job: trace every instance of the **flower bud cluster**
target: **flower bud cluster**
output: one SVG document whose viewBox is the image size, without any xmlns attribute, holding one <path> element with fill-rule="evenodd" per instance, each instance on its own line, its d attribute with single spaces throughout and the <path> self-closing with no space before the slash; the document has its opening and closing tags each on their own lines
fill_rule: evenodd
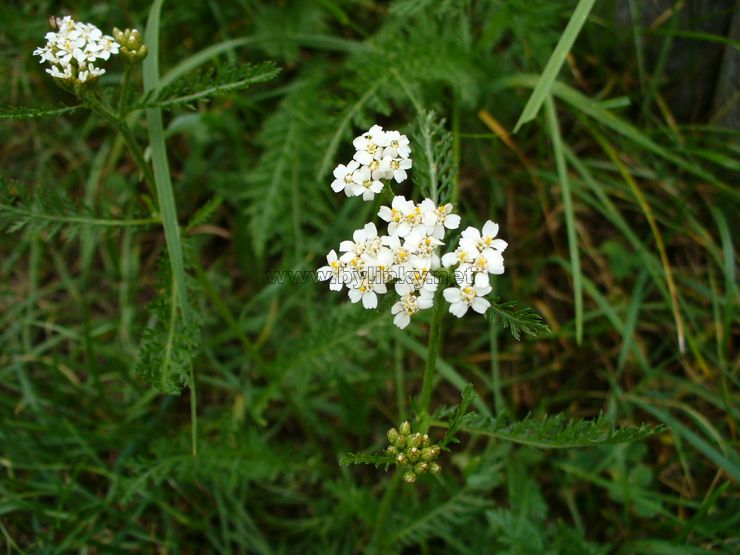
<svg viewBox="0 0 740 555">
<path fill-rule="evenodd" d="M 413 483 L 419 475 L 427 473 L 437 473 L 442 469 L 436 461 L 440 453 L 440 447 L 436 445 L 431 445 L 428 434 L 412 433 L 410 423 L 406 421 L 400 425 L 399 429 L 391 428 L 387 433 L 387 437 L 390 444 L 386 449 L 386 453 L 394 457 L 397 467 L 403 471 L 403 479 L 409 483 Z"/>
<path fill-rule="evenodd" d="M 114 28 L 113 35 L 116 41 L 120 46 L 120 54 L 128 62 L 133 65 L 142 61 L 148 55 L 148 49 L 143 43 L 141 35 L 139 31 L 135 29 L 126 29 L 122 31 L 118 28 Z"/>
<path fill-rule="evenodd" d="M 331 185 L 332 189 L 337 193 L 343 190 L 348 197 L 355 196 L 362 196 L 363 200 L 368 201 L 383 190 L 384 186 L 383 180 L 394 180 L 399 183 L 403 182 L 407 177 L 406 171 L 412 167 L 411 152 L 408 138 L 397 131 L 384 131 L 380 125 L 374 125 L 367 131 L 354 139 L 353 144 L 356 150 L 352 160 L 347 165 L 341 164 L 336 167 L 333 173 L 335 178 Z"/>
<path fill-rule="evenodd" d="M 45 35 L 46 44 L 35 49 L 33 54 L 40 57 L 40 63 L 46 62 L 51 66 L 45 71 L 56 79 L 77 84 L 83 84 L 96 79 L 105 73 L 105 69 L 96 66 L 95 63 L 99 60 L 107 61 L 112 56 L 119 53 L 119 45 L 112 36 L 105 35 L 94 25 L 74 21 L 69 15 L 61 19 L 52 18 L 52 25 L 56 27 L 56 32 L 50 32 Z"/>
</svg>

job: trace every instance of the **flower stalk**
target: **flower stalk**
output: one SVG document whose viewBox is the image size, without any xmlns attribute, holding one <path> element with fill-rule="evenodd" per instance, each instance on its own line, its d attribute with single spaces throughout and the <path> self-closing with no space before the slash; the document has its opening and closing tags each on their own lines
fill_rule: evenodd
<svg viewBox="0 0 740 555">
<path fill-rule="evenodd" d="M 431 395 L 436 372 L 436 363 L 441 343 L 442 323 L 444 315 L 445 307 L 441 300 L 441 296 L 444 290 L 441 287 L 436 290 L 432 321 L 429 333 L 428 347 L 423 378 L 419 404 L 419 421 L 418 428 L 422 433 L 426 433 L 429 429 L 430 417 L 429 408 L 431 400 Z"/>
</svg>

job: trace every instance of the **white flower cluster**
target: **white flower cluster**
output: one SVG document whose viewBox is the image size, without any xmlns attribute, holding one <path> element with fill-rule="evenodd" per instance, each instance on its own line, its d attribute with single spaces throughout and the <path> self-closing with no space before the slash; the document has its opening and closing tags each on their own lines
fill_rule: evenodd
<svg viewBox="0 0 740 555">
<path fill-rule="evenodd" d="M 355 196 L 362 196 L 363 200 L 369 201 L 384 188 L 383 180 L 394 180 L 399 184 L 407 178 L 406 170 L 411 169 L 412 163 L 410 156 L 411 151 L 408 138 L 397 131 L 384 131 L 380 125 L 374 125 L 365 133 L 354 139 L 353 144 L 356 150 L 352 160 L 347 165 L 341 164 L 336 167 L 333 173 L 335 179 L 330 186 L 337 193 L 343 190 L 348 197 Z"/>
<path fill-rule="evenodd" d="M 490 220 L 484 224 L 482 231 L 472 227 L 467 227 L 462 233 L 458 248 L 453 252 L 445 254 L 442 258 L 442 264 L 447 268 L 457 266 L 454 274 L 459 286 L 445 289 L 443 293 L 446 300 L 451 303 L 450 312 L 460 318 L 471 308 L 475 311 L 482 314 L 489 308 L 490 302 L 483 297 L 492 291 L 488 274 L 504 274 L 503 252 L 508 245 L 504 240 L 496 238 L 499 226 Z"/>
<path fill-rule="evenodd" d="M 55 78 L 65 80 L 72 80 L 84 83 L 105 74 L 105 69 L 96 66 L 95 61 L 100 60 L 108 60 L 110 56 L 119 53 L 119 45 L 111 36 L 105 35 L 94 25 L 74 21 L 69 15 L 59 20 L 55 20 L 58 28 L 56 32 L 49 32 L 44 36 L 47 42 L 44 46 L 36 48 L 32 54 L 40 57 L 40 63 L 48 62 L 52 66 L 45 71 Z"/>
<path fill-rule="evenodd" d="M 370 223 L 355 231 L 351 241 L 344 241 L 339 245 L 340 257 L 333 249 L 327 256 L 327 265 L 318 270 L 319 280 L 330 280 L 330 289 L 339 291 L 346 285 L 351 302 L 362 302 L 364 307 L 369 309 L 376 308 L 378 303 L 377 295 L 387 293 L 389 283 L 395 281 L 394 288 L 400 299 L 390 308 L 396 325 L 402 329 L 409 324 L 411 316 L 420 310 L 431 307 L 439 280 L 430 272 L 440 267 L 440 259 L 435 250 L 440 246 L 446 229 L 456 229 L 459 225 L 460 217 L 451 213 L 453 207 L 449 204 L 437 207 L 429 198 L 418 204 L 399 195 L 393 199 L 391 207 L 381 206 L 378 215 L 388 223 L 388 234 L 379 236 L 375 225 Z"/>
<path fill-rule="evenodd" d="M 339 254 L 333 249 L 327 256 L 327 265 L 318 269 L 318 280 L 330 282 L 330 290 L 340 291 L 346 286 L 352 303 L 361 302 L 366 309 L 375 309 L 378 304 L 378 296 L 387 293 L 391 281 L 400 299 L 390 308 L 398 328 L 406 328 L 415 312 L 432 307 L 440 279 L 432 273 L 442 266 L 453 269 L 458 287 L 448 287 L 441 293 L 450 304 L 449 312 L 460 318 L 470 309 L 483 314 L 491 304 L 484 298 L 491 290 L 488 274 L 504 273 L 503 252 L 508 244 L 497 237 L 498 225 L 488 220 L 481 230 L 469 227 L 463 232 L 457 250 L 440 257 L 437 252 L 444 242 L 446 232 L 460 227 L 460 216 L 453 214 L 451 204 L 437 205 L 428 198 L 418 204 L 399 195 L 394 197 L 390 206 L 381 206 L 377 215 L 387 224 L 387 234 L 379 235 L 375 224 L 369 223 L 354 232 L 352 240 L 340 242 Z M 384 160 L 408 161 L 407 170 L 411 165 L 408 139 L 394 131 L 384 132 L 377 124 L 354 142 L 356 149 L 355 160 L 346 166 L 340 165 L 334 172 L 336 179 L 331 187 L 337 192 L 343 189 L 348 196 L 361 196 L 369 201 L 384 185 L 374 186 L 371 181 L 386 178 L 387 173 L 372 173 L 388 167 Z M 402 179 L 392 175 L 399 183 L 407 177 L 402 168 Z M 368 175 L 371 182 L 366 188 L 363 180 Z M 376 169 L 369 168 L 378 161 Z"/>
</svg>

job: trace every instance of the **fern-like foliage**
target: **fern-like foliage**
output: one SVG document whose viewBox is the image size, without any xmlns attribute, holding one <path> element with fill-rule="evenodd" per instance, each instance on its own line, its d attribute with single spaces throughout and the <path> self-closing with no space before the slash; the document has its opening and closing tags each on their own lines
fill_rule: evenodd
<svg viewBox="0 0 740 555">
<path fill-rule="evenodd" d="M 493 418 L 470 413 L 463 420 L 461 429 L 468 432 L 488 435 L 504 440 L 545 449 L 559 449 L 585 447 L 600 445 L 613 445 L 643 440 L 664 430 L 663 426 L 656 427 L 647 425 L 616 427 L 611 417 L 603 413 L 594 419 L 574 419 L 565 414 L 537 417 L 528 417 L 521 421 L 511 422 L 504 416 Z"/>
<path fill-rule="evenodd" d="M 41 192 L 34 191 L 25 184 L 0 178 L 0 228 L 12 233 L 28 230 L 34 233 L 44 233 L 46 238 L 50 238 L 62 233 L 67 241 L 83 236 L 89 236 L 97 229 L 105 228 L 109 229 L 137 225 L 153 225 L 158 222 L 153 218 L 143 218 L 127 220 L 121 220 L 97 217 L 89 207 L 71 201 L 70 196 L 53 189 L 48 189 Z"/>
<path fill-rule="evenodd" d="M 422 196 L 430 198 L 441 204 L 449 201 L 455 177 L 456 171 L 453 163 L 452 142 L 452 135 L 445 127 L 445 120 L 432 112 L 422 112 L 417 118 L 412 133 L 415 149 L 414 172 L 414 180 Z"/>
<path fill-rule="evenodd" d="M 229 92 L 246 88 L 251 85 L 271 80 L 279 73 L 279 69 L 271 62 L 263 62 L 259 64 L 228 65 L 221 68 L 211 67 L 204 70 L 197 70 L 178 79 L 164 88 L 152 99 L 147 100 L 140 108 L 161 108 L 168 109 L 192 103 L 196 101 L 225 94 Z"/>
<path fill-rule="evenodd" d="M 139 495 L 145 496 L 167 481 L 182 482 L 186 484 L 213 484 L 232 490 L 249 481 L 271 482 L 281 475 L 293 475 L 305 470 L 305 458 L 297 457 L 293 446 L 288 447 L 267 442 L 254 428 L 240 435 L 238 441 L 210 440 L 202 441 L 197 459 L 188 453 L 185 445 L 159 440 L 152 446 L 153 456 L 137 458 L 128 462 L 126 466 L 131 476 L 122 485 L 124 503 Z"/>
<path fill-rule="evenodd" d="M 322 101 L 316 92 L 314 81 L 314 75 L 304 78 L 302 86 L 297 85 L 281 102 L 276 111 L 267 118 L 256 140 L 263 152 L 254 170 L 247 176 L 245 190 L 247 203 L 245 216 L 249 222 L 253 247 L 258 257 L 264 257 L 267 251 L 268 242 L 277 235 L 294 236 L 301 231 L 289 227 L 301 224 L 294 220 L 294 216 L 308 217 L 320 202 L 321 190 L 328 194 L 331 189 L 317 181 L 315 171 L 316 160 L 322 154 L 315 142 L 325 123 L 322 117 Z"/>
<path fill-rule="evenodd" d="M 516 309 L 516 302 L 510 301 L 502 302 L 497 298 L 490 298 L 491 304 L 489 310 L 485 314 L 486 319 L 493 319 L 499 322 L 504 328 L 508 328 L 515 339 L 520 340 L 523 333 L 536 338 L 545 336 L 550 334 L 550 328 L 542 319 L 540 315 L 529 308 Z"/>
<path fill-rule="evenodd" d="M 426 106 L 426 97 L 448 97 L 451 89 L 464 105 L 474 105 L 478 102 L 479 84 L 486 71 L 482 65 L 471 63 L 469 54 L 472 47 L 470 35 L 463 18 L 454 18 L 459 27 L 448 19 L 419 18 L 411 25 L 404 23 L 387 25 L 377 34 L 363 44 L 363 48 L 349 56 L 339 75 L 346 90 L 338 101 L 333 125 L 326 124 L 335 130 L 325 151 L 318 173 L 319 178 L 325 178 L 337 162 L 337 152 L 341 145 L 377 121 L 379 114 L 389 115 L 396 105 Z M 416 162 L 420 145 L 414 136 L 414 175 L 418 172 Z M 444 48 L 429 48 L 429 44 L 445 44 Z"/>
<path fill-rule="evenodd" d="M 449 497 L 440 488 L 422 508 L 401 511 L 401 519 L 395 530 L 391 531 L 389 544 L 412 545 L 435 538 L 442 538 L 449 542 L 456 543 L 455 538 L 464 527 L 477 522 L 483 512 L 494 505 L 487 492 L 501 483 L 501 473 L 497 465 L 485 464 L 478 468 L 477 471 L 468 476 L 463 487 L 456 485 L 446 491 L 455 491 Z"/>
<path fill-rule="evenodd" d="M 191 216 L 185 229 L 189 231 L 210 221 L 223 202 L 223 198 L 219 196 L 212 197 Z"/>
<path fill-rule="evenodd" d="M 372 311 L 364 310 L 354 304 L 346 304 L 332 309 L 319 326 L 296 341 L 283 344 L 277 357 L 268 365 L 262 368 L 263 373 L 275 379 L 280 379 L 285 385 L 295 385 L 315 379 L 317 371 L 327 375 L 334 366 L 334 362 L 340 359 L 346 361 L 347 353 L 353 353 L 353 357 L 360 361 L 373 355 L 367 347 L 368 336 L 380 335 L 378 328 L 391 326 L 391 322 L 387 315 L 387 311 L 394 300 L 385 298 L 380 301 L 377 309 Z"/>
<path fill-rule="evenodd" d="M 468 409 L 475 398 L 476 394 L 473 385 L 468 383 L 463 390 L 460 403 L 449 421 L 447 430 L 443 439 L 440 444 L 440 447 L 445 448 L 450 442 L 460 442 L 456 439 L 456 435 L 460 429 L 464 418 L 467 413 Z"/>
<path fill-rule="evenodd" d="M 36 108 L 19 106 L 10 106 L 6 107 L 0 107 L 0 120 L 23 120 L 56 116 L 72 112 L 82 107 L 80 106 L 54 107 L 40 107 Z"/>
<path fill-rule="evenodd" d="M 160 393 L 178 395 L 184 387 L 191 385 L 193 360 L 198 351 L 203 317 L 197 309 L 192 310 L 190 321 L 184 321 L 177 301 L 176 286 L 168 264 L 161 264 L 159 284 L 157 295 L 147 308 L 155 323 L 143 332 L 135 367 L 135 371 Z M 193 302 L 195 308 L 198 302 Z M 188 286 L 193 286 L 191 281 Z"/>
</svg>

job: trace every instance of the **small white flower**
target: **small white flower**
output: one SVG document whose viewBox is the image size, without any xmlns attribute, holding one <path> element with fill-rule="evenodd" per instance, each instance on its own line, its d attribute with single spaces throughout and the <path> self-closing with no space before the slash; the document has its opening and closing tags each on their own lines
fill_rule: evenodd
<svg viewBox="0 0 740 555">
<path fill-rule="evenodd" d="M 433 298 L 423 293 L 419 295 L 409 293 L 402 296 L 399 301 L 394 304 L 391 308 L 391 312 L 394 316 L 394 324 L 401 329 L 407 327 L 410 322 L 411 316 L 420 310 L 430 308 L 433 304 Z"/>
<path fill-rule="evenodd" d="M 508 246 L 505 240 L 495 239 L 499 229 L 499 225 L 489 220 L 484 225 L 481 231 L 473 227 L 469 227 L 462 232 L 462 239 L 475 243 L 476 247 L 482 252 L 486 249 L 491 249 L 503 252 Z"/>
<path fill-rule="evenodd" d="M 392 158 L 401 158 L 405 159 L 409 158 L 411 151 L 409 144 L 409 140 L 406 136 L 401 134 L 397 131 L 387 131 L 385 138 L 387 146 L 384 151 L 384 156 L 389 156 Z"/>
<path fill-rule="evenodd" d="M 438 239 L 443 239 L 445 235 L 445 229 L 455 230 L 459 227 L 461 219 L 459 215 L 452 214 L 453 206 L 449 203 L 436 207 L 431 199 L 426 199 L 421 203 L 424 214 L 425 225 L 427 228 L 427 233 Z"/>
<path fill-rule="evenodd" d="M 423 294 L 433 296 L 437 289 L 439 282 L 438 278 L 431 273 L 431 265 L 429 260 L 421 259 L 414 256 L 408 269 L 399 279 L 395 284 L 395 291 L 401 296 L 417 291 Z"/>
<path fill-rule="evenodd" d="M 381 160 L 383 155 L 383 150 L 387 143 L 386 134 L 379 125 L 374 125 L 372 128 L 362 135 L 354 139 L 353 144 L 356 150 L 356 152 L 353 158 L 361 164 L 367 166 L 375 159 Z"/>
<path fill-rule="evenodd" d="M 376 308 L 378 303 L 377 294 L 385 294 L 387 291 L 386 284 L 374 282 L 366 276 L 363 276 L 360 280 L 356 287 L 349 288 L 349 297 L 351 302 L 355 303 L 361 300 L 365 309 L 372 309 Z"/>
<path fill-rule="evenodd" d="M 447 268 L 457 264 L 471 264 L 479 254 L 477 248 L 470 248 L 463 245 L 460 245 L 454 252 L 448 253 L 442 256 L 442 265 Z"/>
<path fill-rule="evenodd" d="M 362 167 L 353 173 L 353 179 L 354 183 L 353 192 L 354 196 L 362 196 L 364 201 L 371 201 L 377 193 L 381 192 L 383 188 L 383 183 L 376 179 L 373 179 L 371 171 L 368 167 Z"/>
<path fill-rule="evenodd" d="M 329 285 L 331 290 L 337 291 L 341 290 L 346 279 L 346 277 L 342 263 L 338 260 L 336 250 L 331 250 L 327 256 L 327 265 L 322 267 L 317 270 L 319 280 L 322 281 L 331 280 Z"/>
<path fill-rule="evenodd" d="M 415 209 L 414 201 L 406 200 L 404 196 L 399 195 L 394 197 L 390 208 L 386 206 L 381 206 L 378 213 L 379 217 L 388 223 L 388 234 L 397 236 L 404 237 L 410 233 L 413 227 L 407 218 Z"/>
<path fill-rule="evenodd" d="M 444 298 L 451 304 L 449 312 L 460 318 L 471 308 L 476 312 L 483 314 L 490 306 L 490 302 L 483 297 L 492 291 L 491 287 L 484 282 L 482 278 L 483 274 L 477 274 L 474 285 L 465 285 L 459 288 L 455 287 L 447 288 L 443 291 Z"/>
<path fill-rule="evenodd" d="M 363 228 L 353 231 L 353 241 L 346 240 L 341 242 L 339 250 L 347 255 L 352 255 L 360 257 L 367 253 L 371 256 L 374 256 L 381 245 L 381 240 L 378 236 L 376 226 L 371 222 L 366 224 Z"/>
<path fill-rule="evenodd" d="M 353 195 L 353 191 L 355 184 L 352 178 L 353 174 L 359 167 L 359 162 L 352 160 L 347 165 L 341 164 L 334 169 L 333 174 L 335 178 L 331 185 L 332 190 L 337 193 L 343 190 L 348 197 Z"/>
<path fill-rule="evenodd" d="M 387 179 L 393 178 L 397 183 L 401 183 L 407 179 L 407 172 L 412 166 L 412 161 L 409 159 L 395 158 L 387 155 L 382 158 L 379 164 L 380 171 L 385 177 Z"/>
</svg>

